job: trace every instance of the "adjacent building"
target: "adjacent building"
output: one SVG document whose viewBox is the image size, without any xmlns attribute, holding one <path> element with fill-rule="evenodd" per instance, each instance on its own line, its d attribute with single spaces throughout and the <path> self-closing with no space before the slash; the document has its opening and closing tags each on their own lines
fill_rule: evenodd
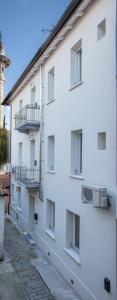
<svg viewBox="0 0 117 300">
<path fill-rule="evenodd" d="M 4 105 L 11 105 L 11 166 L 12 164 L 10 214 L 25 231 L 30 231 L 41 249 L 84 300 L 115 300 L 117 295 L 116 290 L 116 209 L 117 187 L 117 168 L 116 139 L 117 117 L 116 112 L 117 108 L 116 99 L 116 0 L 99 0 L 95 1 L 87 0 L 72 1 L 48 38 L 38 51 L 24 72 L 4 100 Z"/>
</svg>

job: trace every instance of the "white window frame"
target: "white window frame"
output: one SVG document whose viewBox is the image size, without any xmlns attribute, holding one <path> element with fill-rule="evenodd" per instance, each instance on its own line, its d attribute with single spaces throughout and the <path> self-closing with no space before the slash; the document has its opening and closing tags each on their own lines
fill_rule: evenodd
<svg viewBox="0 0 117 300">
<path fill-rule="evenodd" d="M 55 69 L 53 66 L 53 69 L 52 67 L 50 71 L 49 69 L 48 76 L 48 102 L 50 102 L 54 100 L 54 90 L 55 76 Z"/>
<path fill-rule="evenodd" d="M 52 136 L 48 136 L 48 159 L 47 157 L 48 161 L 47 163 L 48 165 L 48 171 L 53 172 L 54 172 L 54 159 L 55 145 L 55 139 L 54 135 L 50 135 Z"/>
<path fill-rule="evenodd" d="M 55 237 L 55 202 L 49 199 L 47 199 L 46 204 L 46 229 L 45 231 L 54 241 Z"/>
<path fill-rule="evenodd" d="M 18 147 L 18 163 L 21 167 L 22 163 L 22 155 L 23 143 L 21 142 L 19 142 Z"/>
<path fill-rule="evenodd" d="M 75 176 L 82 176 L 82 144 L 83 146 L 82 139 L 82 131 L 81 129 L 79 130 L 75 130 L 71 132 L 71 174 Z"/>
<path fill-rule="evenodd" d="M 78 254 L 79 256 L 80 252 L 80 216 L 78 214 L 74 213 L 71 211 L 67 210 L 67 215 L 66 213 L 67 219 L 67 224 L 66 231 L 67 229 L 66 236 L 66 249 L 72 250 Z M 76 242 L 76 219 L 78 216 L 79 222 L 78 227 L 79 243 L 79 247 L 77 247 Z"/>
<path fill-rule="evenodd" d="M 32 87 L 31 88 L 31 105 L 34 105 L 36 102 L 36 87 L 34 86 Z"/>
<path fill-rule="evenodd" d="M 71 86 L 74 86 L 82 82 L 82 40 L 79 40 L 78 43 L 77 43 L 72 47 L 71 52 Z"/>
<path fill-rule="evenodd" d="M 21 187 L 19 187 L 21 186 L 17 187 L 17 207 L 20 212 L 21 210 Z"/>
<path fill-rule="evenodd" d="M 104 37 L 106 34 L 106 19 L 104 19 L 98 24 L 97 29 L 97 40 L 100 41 L 103 37 L 104 39 Z"/>
</svg>

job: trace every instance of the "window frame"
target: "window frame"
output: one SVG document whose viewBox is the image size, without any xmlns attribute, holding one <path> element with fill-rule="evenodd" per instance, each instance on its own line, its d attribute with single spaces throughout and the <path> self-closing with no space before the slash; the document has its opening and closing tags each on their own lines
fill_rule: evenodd
<svg viewBox="0 0 117 300">
<path fill-rule="evenodd" d="M 71 131 L 71 175 L 76 176 L 82 176 L 83 168 L 83 133 L 82 129 L 78 129 L 80 130 L 75 130 Z"/>
<path fill-rule="evenodd" d="M 80 39 L 71 49 L 71 87 L 78 85 L 82 82 L 82 39 Z M 79 55 L 80 53 L 80 57 Z"/>
<path fill-rule="evenodd" d="M 55 89 L 55 67 L 54 66 L 49 70 L 48 75 L 48 103 L 53 102 L 53 101 L 55 98 L 54 99 Z"/>
</svg>

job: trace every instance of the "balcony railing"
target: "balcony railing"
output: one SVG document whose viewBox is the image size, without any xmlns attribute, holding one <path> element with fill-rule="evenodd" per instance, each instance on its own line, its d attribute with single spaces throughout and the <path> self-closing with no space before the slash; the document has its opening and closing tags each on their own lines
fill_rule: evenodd
<svg viewBox="0 0 117 300">
<path fill-rule="evenodd" d="M 19 182 L 24 185 L 28 189 L 38 189 L 39 187 L 39 170 L 33 169 L 29 169 L 25 167 L 20 166 L 16 166 L 15 169 L 15 180 Z"/>
<path fill-rule="evenodd" d="M 40 121 L 40 109 L 37 103 L 33 105 L 27 105 L 21 109 L 17 114 L 16 112 L 15 119 L 15 129 L 19 130 L 21 132 L 28 132 L 30 130 L 37 130 L 39 129 Z"/>
</svg>

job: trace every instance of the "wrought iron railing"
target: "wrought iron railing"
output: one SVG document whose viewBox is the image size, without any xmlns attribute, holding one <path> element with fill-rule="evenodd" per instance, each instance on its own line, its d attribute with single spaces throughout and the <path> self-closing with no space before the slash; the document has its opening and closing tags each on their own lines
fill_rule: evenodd
<svg viewBox="0 0 117 300">
<path fill-rule="evenodd" d="M 15 129 L 17 129 L 27 124 L 28 126 L 28 124 L 33 126 L 35 125 L 39 125 L 40 117 L 39 119 L 40 115 L 39 114 L 40 110 L 39 106 L 37 104 L 37 103 L 33 105 L 27 105 L 20 110 L 19 112 L 15 114 Z"/>
<path fill-rule="evenodd" d="M 24 167 L 20 166 L 16 166 L 15 169 L 15 179 L 20 182 L 26 185 L 32 186 L 36 184 L 37 186 L 39 183 L 39 170 L 35 169 L 31 169 Z"/>
</svg>

